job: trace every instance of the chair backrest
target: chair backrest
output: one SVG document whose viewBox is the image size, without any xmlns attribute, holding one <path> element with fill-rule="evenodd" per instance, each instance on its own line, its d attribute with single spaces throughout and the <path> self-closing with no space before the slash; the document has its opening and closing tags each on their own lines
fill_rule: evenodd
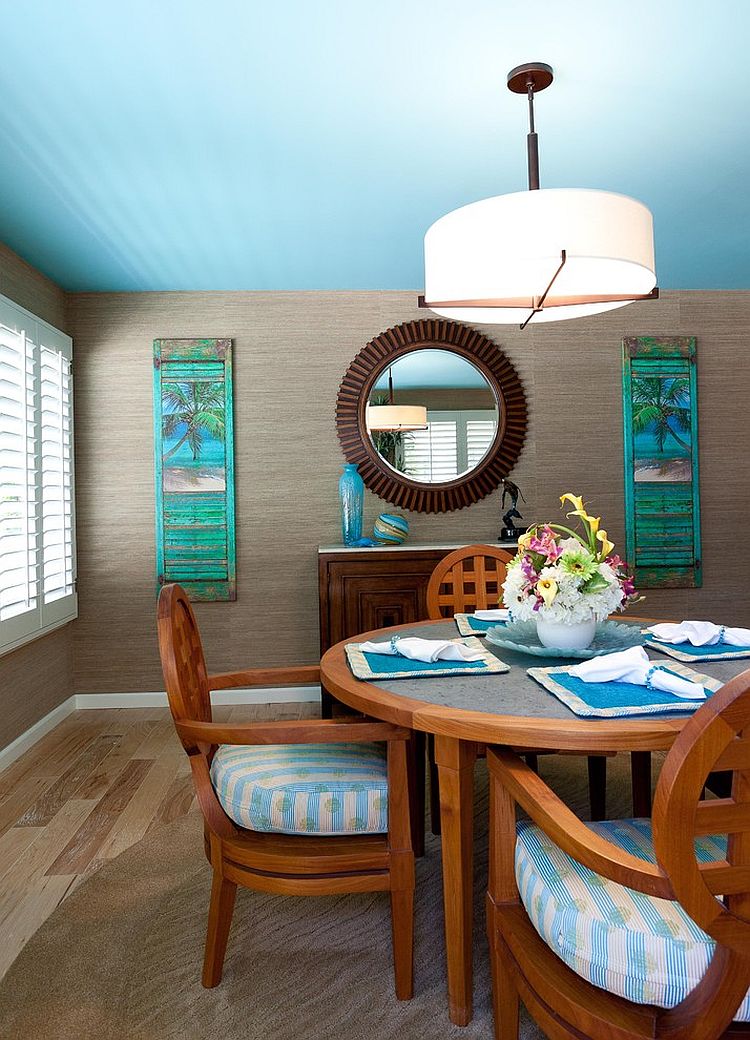
<svg viewBox="0 0 750 1040">
<path fill-rule="evenodd" d="M 159 597 L 157 621 L 159 648 L 171 714 L 176 721 L 211 722 L 211 705 L 206 666 L 199 630 L 188 596 L 182 587 L 176 584 L 168 584 L 162 587 Z"/>
<path fill-rule="evenodd" d="M 474 544 L 451 552 L 436 566 L 429 580 L 427 591 L 427 609 L 429 619 L 436 620 L 445 617 L 452 617 L 455 613 L 472 612 L 477 609 L 491 609 L 502 605 L 502 586 L 506 576 L 507 564 L 514 557 L 505 550 L 491 546 Z"/>
<path fill-rule="evenodd" d="M 720 944 L 750 958 L 750 668 L 727 683 L 705 703 L 685 725 L 666 758 L 657 787 L 653 810 L 653 839 L 658 863 L 668 876 L 676 897 L 689 915 Z M 727 835 L 727 853 L 724 861 L 703 863 L 696 858 L 695 841 L 710 835 Z M 723 799 L 704 799 L 704 782 L 713 770 L 726 770 L 732 773 L 731 797 Z"/>
</svg>

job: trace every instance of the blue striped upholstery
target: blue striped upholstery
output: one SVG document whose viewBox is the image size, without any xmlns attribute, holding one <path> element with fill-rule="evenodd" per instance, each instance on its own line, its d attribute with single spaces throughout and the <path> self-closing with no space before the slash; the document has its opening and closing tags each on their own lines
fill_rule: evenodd
<svg viewBox="0 0 750 1040">
<path fill-rule="evenodd" d="M 698 983 L 709 965 L 716 943 L 692 921 L 678 903 L 657 898 L 628 889 L 585 868 L 561 851 L 538 827 L 524 820 L 518 824 L 515 866 L 521 899 L 535 928 L 552 950 L 576 973 L 601 988 L 635 1002 L 669 1008 L 679 1003 Z M 587 824 L 594 831 L 641 859 L 655 863 L 649 820 L 625 820 Z M 702 863 L 723 858 L 726 853 L 725 837 L 707 837 L 696 840 L 697 857 Z M 736 1021 L 750 1021 L 750 991 L 737 1012 Z"/>
<path fill-rule="evenodd" d="M 241 827 L 257 831 L 336 835 L 356 833 L 381 833 L 387 831 L 388 786 L 385 746 L 376 744 L 338 743 L 252 746 L 223 745 L 218 748 L 211 766 L 211 779 L 218 798 L 228 816 Z"/>
</svg>

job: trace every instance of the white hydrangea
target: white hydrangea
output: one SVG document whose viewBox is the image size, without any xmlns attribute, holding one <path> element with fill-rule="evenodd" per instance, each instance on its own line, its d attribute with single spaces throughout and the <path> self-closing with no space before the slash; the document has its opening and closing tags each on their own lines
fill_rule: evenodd
<svg viewBox="0 0 750 1040">
<path fill-rule="evenodd" d="M 528 581 L 522 570 L 519 559 L 509 566 L 503 587 L 505 606 L 509 608 L 515 620 L 532 620 L 540 617 L 546 620 L 555 622 L 578 623 L 593 618 L 600 622 L 620 607 L 624 599 L 624 595 L 613 569 L 605 563 L 599 563 L 597 570 L 607 582 L 607 587 L 591 592 L 580 592 L 581 580 L 563 569 L 557 564 L 544 567 L 540 573 L 540 578 L 551 578 L 557 583 L 558 591 L 550 606 L 542 606 L 535 611 L 536 597 L 528 594 Z M 565 548 L 580 550 L 582 546 L 574 539 L 567 539 L 560 544 Z"/>
</svg>

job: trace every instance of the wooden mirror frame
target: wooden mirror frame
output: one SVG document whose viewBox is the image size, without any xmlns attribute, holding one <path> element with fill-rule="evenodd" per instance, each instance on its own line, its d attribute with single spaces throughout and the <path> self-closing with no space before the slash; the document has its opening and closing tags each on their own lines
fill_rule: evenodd
<svg viewBox="0 0 750 1040">
<path fill-rule="evenodd" d="M 427 319 L 402 324 L 389 329 L 372 339 L 353 360 L 339 387 L 336 410 L 337 432 L 346 461 L 357 465 L 366 486 L 380 497 L 402 509 L 418 512 L 445 512 L 469 506 L 494 491 L 515 466 L 523 447 L 527 426 L 527 404 L 522 384 L 514 367 L 498 346 L 481 333 L 466 325 L 440 319 Z M 365 410 L 372 388 L 383 371 L 400 357 L 421 349 L 443 349 L 466 359 L 480 371 L 496 397 L 499 415 L 496 435 L 485 456 L 474 469 L 448 482 L 425 484 L 400 474 L 387 465 L 376 450 L 365 424 Z"/>
</svg>

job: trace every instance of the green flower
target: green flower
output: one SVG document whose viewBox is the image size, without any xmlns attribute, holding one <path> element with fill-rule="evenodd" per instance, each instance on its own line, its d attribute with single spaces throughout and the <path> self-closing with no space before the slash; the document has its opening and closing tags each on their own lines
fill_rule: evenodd
<svg viewBox="0 0 750 1040">
<path fill-rule="evenodd" d="M 566 550 L 558 562 L 558 566 L 567 573 L 580 578 L 584 581 L 593 576 L 597 569 L 597 565 L 595 560 L 587 550 L 582 547 L 579 549 L 574 549 Z"/>
</svg>

